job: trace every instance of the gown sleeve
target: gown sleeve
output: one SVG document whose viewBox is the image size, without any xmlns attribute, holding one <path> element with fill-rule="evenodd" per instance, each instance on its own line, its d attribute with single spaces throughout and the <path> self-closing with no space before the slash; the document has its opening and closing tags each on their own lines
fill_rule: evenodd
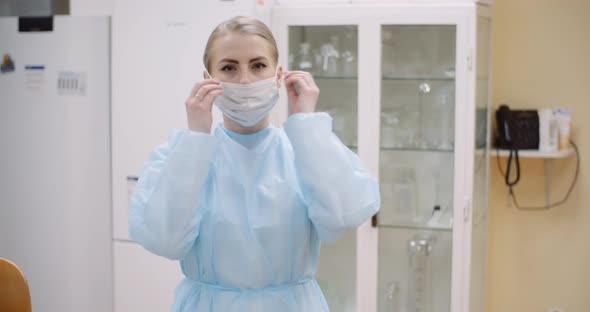
<svg viewBox="0 0 590 312">
<path fill-rule="evenodd" d="M 174 260 L 182 259 L 187 254 L 197 237 L 203 208 L 203 195 L 216 143 L 216 138 L 208 134 L 178 129 L 173 131 L 169 138 L 168 143 L 160 145 L 153 151 L 145 164 L 132 197 L 129 221 L 129 231 L 130 237 L 152 253 Z"/>
<path fill-rule="evenodd" d="M 298 113 L 290 116 L 284 125 L 284 129 L 292 144 L 295 157 L 295 165 L 301 189 L 308 208 L 308 214 L 318 234 L 320 240 L 329 242 L 338 240 L 349 230 L 355 229 L 377 212 L 380 206 L 380 197 L 378 184 L 375 178 L 362 165 L 358 156 L 347 148 L 332 131 L 332 118 L 326 113 Z"/>
</svg>

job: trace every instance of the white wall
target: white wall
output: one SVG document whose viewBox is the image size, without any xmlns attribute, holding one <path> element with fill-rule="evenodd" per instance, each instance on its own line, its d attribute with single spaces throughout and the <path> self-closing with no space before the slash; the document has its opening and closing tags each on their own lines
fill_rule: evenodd
<svg viewBox="0 0 590 312">
<path fill-rule="evenodd" d="M 231 2 L 224 2 L 217 0 L 114 0 L 112 20 L 112 84 L 113 210 L 113 233 L 115 285 L 115 312 L 133 311 L 152 312 L 168 310 L 173 301 L 174 288 L 183 277 L 178 263 L 151 254 L 128 238 L 128 220 L 129 198 L 127 176 L 137 176 L 152 149 L 158 144 L 165 142 L 172 128 L 186 128 L 186 115 L 184 102 L 194 84 L 202 79 L 202 54 L 209 34 L 218 23 L 235 15 L 260 15 L 263 10 L 256 10 L 257 0 L 239 0 Z M 220 115 L 216 114 L 215 120 L 220 120 Z"/>
<path fill-rule="evenodd" d="M 109 16 L 113 14 L 115 2 L 119 0 L 69 0 L 70 4 L 70 15 L 77 16 Z"/>
<path fill-rule="evenodd" d="M 52 4 L 51 0 L 26 0 L 28 1 L 20 0 L 0 0 L 0 16 L 9 16 L 46 15 L 51 15 L 52 9 Z"/>
<path fill-rule="evenodd" d="M 549 0 L 522 1 L 498 0 L 493 9 L 494 30 L 493 43 L 492 101 L 496 109 L 503 102 L 515 108 L 530 109 L 563 105 L 573 109 L 573 140 L 579 145 L 581 166 L 577 183 L 567 203 L 545 211 L 522 211 L 508 205 L 507 197 L 508 191 L 493 159 L 490 169 L 491 175 L 489 201 L 490 218 L 487 278 L 486 285 L 486 312 L 547 311 L 549 307 L 560 308 L 567 312 L 590 311 L 590 299 L 588 288 L 590 281 L 590 250 L 588 242 L 590 235 L 590 176 L 588 172 L 590 163 L 590 75 L 590 0 L 555 1 Z M 544 182 L 545 176 L 543 159 L 520 159 L 521 179 L 515 190 L 520 205 L 542 205 L 544 201 Z M 565 195 L 575 173 L 576 159 L 572 157 L 553 161 L 551 200 L 558 201 Z"/>
</svg>

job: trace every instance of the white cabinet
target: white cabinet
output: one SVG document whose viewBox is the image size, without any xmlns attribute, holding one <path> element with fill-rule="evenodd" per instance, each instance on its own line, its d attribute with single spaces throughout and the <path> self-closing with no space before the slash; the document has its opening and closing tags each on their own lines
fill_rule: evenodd
<svg viewBox="0 0 590 312">
<path fill-rule="evenodd" d="M 390 4 L 337 4 L 325 5 L 281 4 L 272 11 L 272 25 L 279 47 L 280 63 L 293 70 L 311 71 L 321 91 L 317 110 L 332 113 L 334 131 L 350 149 L 357 151 L 365 165 L 379 178 L 382 197 L 381 211 L 372 220 L 336 244 L 323 244 L 317 278 L 333 311 L 390 311 L 455 312 L 482 311 L 485 235 L 487 223 L 487 204 L 489 89 L 489 46 L 491 23 L 489 7 L 470 1 L 442 5 L 440 1 L 401 1 Z M 281 123 L 287 119 L 286 93 L 282 95 L 275 118 Z"/>
</svg>

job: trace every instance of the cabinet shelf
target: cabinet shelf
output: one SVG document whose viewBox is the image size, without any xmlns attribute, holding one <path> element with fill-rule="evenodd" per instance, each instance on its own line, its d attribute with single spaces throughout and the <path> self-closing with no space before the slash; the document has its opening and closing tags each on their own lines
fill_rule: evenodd
<svg viewBox="0 0 590 312">
<path fill-rule="evenodd" d="M 439 231 L 448 232 L 452 231 L 452 226 L 436 225 L 438 226 L 430 226 L 425 224 L 406 222 L 391 222 L 387 223 L 377 223 L 377 226 L 381 228 L 400 229 L 425 230 L 423 231 Z"/>
<path fill-rule="evenodd" d="M 423 77 L 415 76 L 406 76 L 408 77 L 400 76 L 399 77 L 393 76 L 383 76 L 381 79 L 384 81 L 448 81 L 450 82 L 456 79 L 453 77 L 441 77 L 427 76 Z M 333 76 L 313 75 L 314 79 L 319 80 L 358 80 L 358 76 Z"/>
<path fill-rule="evenodd" d="M 455 80 L 455 78 L 453 77 L 443 77 L 427 76 L 423 77 L 415 76 L 405 76 L 407 77 L 401 76 L 386 76 L 382 77 L 383 82 L 384 81 L 448 81 L 450 82 Z"/>
<path fill-rule="evenodd" d="M 526 158 L 554 159 L 566 158 L 574 154 L 574 149 L 571 147 L 566 150 L 562 150 L 549 152 L 536 150 L 519 150 L 518 153 L 519 157 Z M 490 155 L 494 157 L 498 155 L 501 157 L 508 157 L 510 153 L 510 150 L 506 150 L 502 149 L 498 151 L 494 149 L 490 151 Z"/>
<path fill-rule="evenodd" d="M 544 160 L 545 180 L 545 199 L 546 207 L 550 207 L 551 203 L 551 199 L 550 194 L 551 194 L 552 168 L 552 159 L 561 159 L 569 157 L 575 153 L 574 148 L 570 146 L 569 148 L 565 150 L 551 151 L 551 152 L 535 150 L 519 150 L 518 153 L 519 158 L 525 158 L 542 159 Z M 490 156 L 495 157 L 508 157 L 510 154 L 510 150 L 490 150 Z"/>
<path fill-rule="evenodd" d="M 428 148 L 412 147 L 397 147 L 393 148 L 385 147 L 380 147 L 381 152 L 382 151 L 399 152 L 425 152 L 446 153 L 453 153 L 455 149 Z M 354 150 L 358 149 L 358 146 L 345 143 L 345 146 L 352 150 Z"/>
<path fill-rule="evenodd" d="M 313 78 L 317 80 L 348 80 L 352 81 L 354 80 L 358 80 L 358 77 L 356 76 L 327 76 L 317 75 L 313 75 Z"/>
<path fill-rule="evenodd" d="M 432 152 L 449 153 L 453 153 L 454 149 L 431 148 L 411 147 L 392 147 L 394 148 L 386 147 L 380 147 L 380 150 L 384 151 L 388 151 L 415 152 Z"/>
</svg>

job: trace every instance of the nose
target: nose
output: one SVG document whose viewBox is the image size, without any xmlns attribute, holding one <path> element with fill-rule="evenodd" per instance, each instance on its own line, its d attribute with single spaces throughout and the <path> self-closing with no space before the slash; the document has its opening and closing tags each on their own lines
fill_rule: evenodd
<svg viewBox="0 0 590 312">
<path fill-rule="evenodd" d="M 253 78 L 252 74 L 248 69 L 248 67 L 246 67 L 241 69 L 240 71 L 238 83 L 242 84 L 246 84 L 252 82 L 253 82 Z"/>
</svg>

